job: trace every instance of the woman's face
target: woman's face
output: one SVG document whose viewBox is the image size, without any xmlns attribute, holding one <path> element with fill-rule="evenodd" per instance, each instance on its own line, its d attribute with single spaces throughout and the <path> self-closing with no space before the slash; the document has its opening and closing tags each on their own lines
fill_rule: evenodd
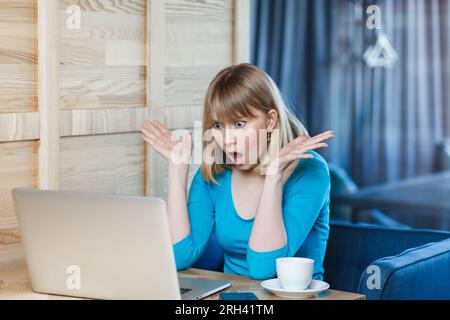
<svg viewBox="0 0 450 320">
<path fill-rule="evenodd" d="M 277 120 L 277 110 L 271 109 L 267 115 L 258 110 L 253 109 L 253 113 L 256 114 L 256 118 L 244 118 L 234 119 L 226 123 L 221 123 L 213 114 L 213 124 L 211 127 L 211 134 L 214 140 L 226 155 L 225 163 L 233 164 L 236 169 L 245 171 L 250 170 L 257 165 L 257 161 L 267 148 L 267 132 L 269 132 L 275 127 Z"/>
</svg>

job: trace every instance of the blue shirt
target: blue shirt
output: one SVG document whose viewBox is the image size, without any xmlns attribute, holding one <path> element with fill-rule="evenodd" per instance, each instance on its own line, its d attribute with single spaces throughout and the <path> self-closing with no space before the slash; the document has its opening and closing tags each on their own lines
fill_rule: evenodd
<svg viewBox="0 0 450 320">
<path fill-rule="evenodd" d="M 199 169 L 194 176 L 188 196 L 188 210 L 191 227 L 190 233 L 183 239 L 173 245 L 174 254 L 178 271 L 191 267 L 200 257 L 206 247 L 211 233 L 214 228 L 218 244 L 223 248 L 224 258 L 224 273 L 243 275 L 255 279 L 268 279 L 276 276 L 276 259 L 280 257 L 288 257 L 297 256 L 310 258 L 314 260 L 314 279 L 323 279 L 323 263 L 329 232 L 329 213 L 330 181 L 329 170 L 326 162 L 316 151 L 309 151 L 315 158 L 307 159 L 301 159 L 283 186 L 282 197 L 282 211 L 287 237 L 287 245 L 272 251 L 257 252 L 251 249 L 248 244 L 253 224 L 255 218 L 247 220 L 238 215 L 233 203 L 231 191 L 231 169 L 227 169 L 222 175 L 216 178 L 220 186 L 213 183 L 207 183 L 203 178 Z"/>
</svg>

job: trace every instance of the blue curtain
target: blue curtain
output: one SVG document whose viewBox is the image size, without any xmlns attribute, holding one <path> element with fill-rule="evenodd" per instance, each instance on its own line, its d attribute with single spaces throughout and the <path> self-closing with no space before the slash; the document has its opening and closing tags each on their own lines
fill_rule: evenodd
<svg viewBox="0 0 450 320">
<path fill-rule="evenodd" d="M 328 160 L 346 169 L 360 186 L 393 181 L 432 172 L 436 145 L 450 135 L 449 65 L 450 53 L 450 2 L 445 0 L 397 0 L 393 1 L 321 0 L 253 0 L 252 62 L 268 72 L 279 85 L 289 105 L 313 135 L 331 128 L 337 134 L 329 148 L 320 151 Z M 380 67 L 370 68 L 363 59 L 363 52 L 376 42 L 376 32 L 367 28 L 367 6 L 377 4 L 381 9 L 382 32 L 386 33 L 393 47 L 399 55 L 399 59 L 391 69 Z"/>
</svg>

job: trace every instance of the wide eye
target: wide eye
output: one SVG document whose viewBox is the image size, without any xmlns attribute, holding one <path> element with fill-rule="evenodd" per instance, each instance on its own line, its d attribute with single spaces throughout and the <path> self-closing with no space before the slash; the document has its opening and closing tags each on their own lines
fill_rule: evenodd
<svg viewBox="0 0 450 320">
<path fill-rule="evenodd" d="M 220 129 L 218 130 L 222 129 L 222 126 L 220 122 L 217 121 L 213 123 L 212 126 L 213 129 Z"/>
<path fill-rule="evenodd" d="M 236 121 L 235 123 L 235 127 L 238 128 L 243 128 L 246 124 L 246 122 L 244 121 Z"/>
</svg>

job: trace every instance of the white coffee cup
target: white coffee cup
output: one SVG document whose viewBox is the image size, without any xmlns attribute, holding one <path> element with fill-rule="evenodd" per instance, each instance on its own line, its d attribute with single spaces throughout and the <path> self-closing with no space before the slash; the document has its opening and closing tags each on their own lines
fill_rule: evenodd
<svg viewBox="0 0 450 320">
<path fill-rule="evenodd" d="M 313 273 L 314 267 L 314 260 L 308 258 L 292 257 L 288 257 L 284 258 L 280 258 L 276 259 L 276 266 L 277 276 L 279 280 L 281 287 L 286 290 L 290 290 L 295 291 L 304 290 L 308 287 L 312 280 Z"/>
</svg>

